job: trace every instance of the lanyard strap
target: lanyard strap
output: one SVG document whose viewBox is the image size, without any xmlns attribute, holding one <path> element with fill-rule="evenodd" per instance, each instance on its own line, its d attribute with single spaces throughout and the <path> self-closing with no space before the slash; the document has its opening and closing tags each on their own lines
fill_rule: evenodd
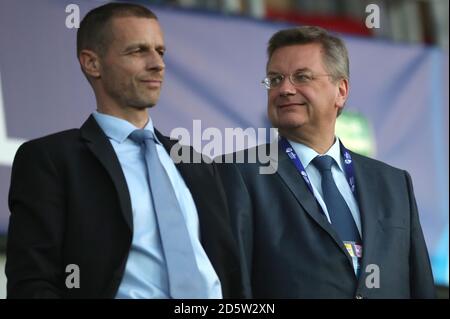
<svg viewBox="0 0 450 319">
<path fill-rule="evenodd" d="M 279 142 L 282 148 L 287 154 L 295 166 L 305 182 L 307 186 L 313 195 L 314 197 L 314 192 L 309 178 L 307 173 L 300 159 L 287 139 L 283 137 L 281 137 Z M 346 177 L 348 183 L 353 194 L 355 195 L 356 189 L 353 164 L 351 156 L 349 151 L 345 147 L 340 140 L 340 150 L 344 160 L 344 170 Z M 348 241 L 344 241 L 344 245 L 352 260 L 352 265 L 354 269 L 356 276 L 359 277 L 360 271 L 360 260 L 362 257 L 362 251 L 363 249 L 361 244 L 356 242 Z"/>
<path fill-rule="evenodd" d="M 314 195 L 313 189 L 310 180 L 306 171 L 300 159 L 287 139 L 282 136 L 279 141 L 282 148 L 286 153 L 293 163 L 302 177 L 311 193 Z M 354 174 L 354 169 L 352 159 L 349 151 L 345 147 L 341 141 L 339 141 L 341 153 L 344 159 L 344 170 L 346 177 L 348 183 L 353 194 L 355 195 L 356 190 L 356 186 Z"/>
</svg>

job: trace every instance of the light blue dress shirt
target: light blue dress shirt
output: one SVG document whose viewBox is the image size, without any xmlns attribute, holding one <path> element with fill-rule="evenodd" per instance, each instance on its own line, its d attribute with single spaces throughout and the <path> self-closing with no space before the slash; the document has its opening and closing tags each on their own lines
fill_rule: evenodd
<svg viewBox="0 0 450 319">
<path fill-rule="evenodd" d="M 133 238 L 122 281 L 116 294 L 116 298 L 170 298 L 169 292 L 168 275 L 155 213 L 151 198 L 150 188 L 143 149 L 128 138 L 129 134 L 138 128 L 125 120 L 97 112 L 92 114 L 111 142 L 122 168 L 130 194 L 133 218 Z M 198 215 L 194 201 L 190 192 L 172 160 L 167 152 L 161 144 L 157 142 L 156 146 L 159 158 L 169 177 L 173 187 L 184 217 L 193 247 L 195 258 L 201 274 L 207 283 L 207 294 L 209 298 L 218 299 L 222 298 L 221 284 L 215 271 L 200 242 L 200 233 Z M 153 124 L 150 118 L 144 129 L 154 132 Z M 180 265 L 179 271 L 183 271 L 183 265 Z"/>
<path fill-rule="evenodd" d="M 338 188 L 349 208 L 354 219 L 360 235 L 362 239 L 360 211 L 355 198 L 348 183 L 343 167 L 342 158 L 340 150 L 339 139 L 336 137 L 335 142 L 329 150 L 324 154 L 320 154 L 311 148 L 303 144 L 297 143 L 289 140 L 289 142 L 300 159 L 307 173 L 313 188 L 314 194 L 325 214 L 329 222 L 331 222 L 327 208 L 323 199 L 323 196 L 321 184 L 321 175 L 319 171 L 311 162 L 317 155 L 330 155 L 335 161 L 333 164 L 331 169 L 334 180 Z"/>
</svg>

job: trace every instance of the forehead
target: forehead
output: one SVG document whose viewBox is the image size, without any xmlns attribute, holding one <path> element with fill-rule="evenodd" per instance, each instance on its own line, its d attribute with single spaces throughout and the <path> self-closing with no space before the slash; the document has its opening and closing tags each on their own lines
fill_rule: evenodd
<svg viewBox="0 0 450 319">
<path fill-rule="evenodd" d="M 270 60 L 267 66 L 268 72 L 272 71 L 275 72 L 292 72 L 299 69 L 309 69 L 313 71 L 323 71 L 325 70 L 322 59 L 323 51 L 321 44 L 317 43 L 311 43 L 309 44 L 291 45 L 279 48 L 274 51 Z"/>
<path fill-rule="evenodd" d="M 119 43 L 124 45 L 133 42 L 146 42 L 152 44 L 159 45 L 163 45 L 163 34 L 160 25 L 156 19 L 137 17 L 118 17 L 112 19 L 110 23 L 110 30 L 113 36 L 112 41 L 113 42 Z"/>
</svg>

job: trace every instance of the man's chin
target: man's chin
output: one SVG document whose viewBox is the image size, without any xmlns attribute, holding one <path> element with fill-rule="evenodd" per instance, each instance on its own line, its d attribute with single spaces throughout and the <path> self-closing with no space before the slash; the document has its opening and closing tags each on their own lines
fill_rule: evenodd
<svg viewBox="0 0 450 319">
<path fill-rule="evenodd" d="M 288 119 L 284 120 L 280 120 L 275 122 L 272 122 L 273 127 L 279 129 L 280 131 L 283 130 L 294 130 L 302 126 L 303 122 L 301 121 L 296 120 L 292 119 Z"/>
<path fill-rule="evenodd" d="M 157 104 L 155 103 L 143 103 L 141 104 L 137 104 L 131 105 L 131 107 L 138 110 L 142 110 L 152 108 Z"/>
<path fill-rule="evenodd" d="M 156 91 L 155 94 L 135 94 L 137 95 L 133 98 L 135 99 L 129 99 L 128 101 L 130 106 L 136 109 L 141 110 L 152 108 L 156 105 L 159 100 L 159 94 L 156 94 Z"/>
</svg>

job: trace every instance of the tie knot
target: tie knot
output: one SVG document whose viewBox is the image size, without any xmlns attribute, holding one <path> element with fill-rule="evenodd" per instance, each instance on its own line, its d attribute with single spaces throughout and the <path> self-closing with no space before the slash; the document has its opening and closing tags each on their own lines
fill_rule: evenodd
<svg viewBox="0 0 450 319">
<path fill-rule="evenodd" d="M 154 136 L 152 132 L 148 130 L 142 129 L 135 129 L 129 136 L 129 138 L 133 141 L 138 144 L 140 144 L 144 143 L 146 139 L 153 139 L 154 141 Z"/>
<path fill-rule="evenodd" d="M 320 172 L 322 173 L 322 172 L 331 170 L 331 166 L 332 166 L 334 160 L 331 156 L 327 155 L 323 155 L 325 156 L 318 156 L 313 159 L 313 163 Z"/>
</svg>

